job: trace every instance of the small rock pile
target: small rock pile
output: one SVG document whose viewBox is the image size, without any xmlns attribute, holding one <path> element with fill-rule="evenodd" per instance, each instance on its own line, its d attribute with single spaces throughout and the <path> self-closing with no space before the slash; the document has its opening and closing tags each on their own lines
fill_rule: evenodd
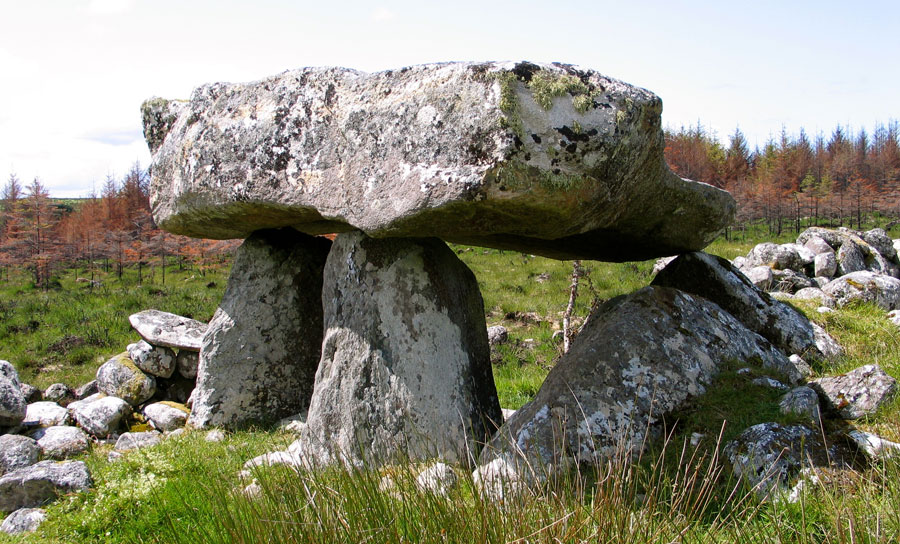
<svg viewBox="0 0 900 544">
<path fill-rule="evenodd" d="M 92 484 L 87 466 L 82 462 L 68 459 L 90 449 L 92 442 L 115 443 L 111 459 L 125 451 L 158 443 L 165 433 L 170 434 L 184 427 L 190 412 L 190 396 L 196 381 L 200 341 L 207 325 L 197 321 L 154 310 L 148 310 L 131 316 L 130 321 L 143 340 L 128 346 L 126 351 L 111 358 L 98 369 L 96 379 L 73 390 L 63 383 L 53 384 L 43 392 L 20 381 L 13 364 L 0 360 L 0 428 L 4 433 L 0 438 L 0 512 L 10 513 L 0 529 L 9 533 L 35 530 L 45 516 L 42 509 L 36 508 L 64 493 L 90 488 Z"/>
<path fill-rule="evenodd" d="M 900 259 L 897 251 L 900 241 L 891 240 L 881 228 L 861 232 L 842 227 L 836 230 L 813 227 L 799 234 L 796 243 L 776 244 L 768 242 L 756 245 L 745 257 L 737 257 L 733 264 L 763 291 L 777 292 L 781 298 L 816 300 L 825 307 L 841 307 L 853 301 L 872 302 L 887 311 L 900 309 Z"/>
</svg>

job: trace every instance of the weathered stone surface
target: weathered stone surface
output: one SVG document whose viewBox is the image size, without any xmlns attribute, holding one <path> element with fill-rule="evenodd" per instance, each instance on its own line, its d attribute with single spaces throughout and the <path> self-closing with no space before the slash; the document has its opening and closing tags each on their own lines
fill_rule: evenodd
<svg viewBox="0 0 900 544">
<path fill-rule="evenodd" d="M 886 232 L 880 228 L 877 228 L 861 233 L 862 239 L 878 252 L 882 256 L 889 261 L 897 263 L 897 252 L 893 245 L 893 241 L 888 237 Z"/>
<path fill-rule="evenodd" d="M 61 494 L 85 490 L 92 486 L 92 481 L 86 465 L 80 461 L 71 461 L 59 462 L 47 460 L 9 473 L 0 478 L 0 512 L 11 512 L 22 508 L 39 506 L 55 498 Z"/>
<path fill-rule="evenodd" d="M 91 380 L 91 381 L 75 389 L 75 396 L 77 400 L 82 400 L 91 395 L 95 394 L 99 392 L 99 388 L 98 384 L 96 380 Z"/>
<path fill-rule="evenodd" d="M 184 378 L 193 380 L 196 379 L 199 363 L 199 353 L 194 351 L 186 350 L 179 350 L 176 357 L 176 364 L 179 374 Z"/>
<path fill-rule="evenodd" d="M 160 402 L 147 405 L 144 409 L 143 412 L 154 428 L 163 432 L 172 431 L 178 428 L 184 427 L 190 412 L 185 405 L 171 402 Z"/>
<path fill-rule="evenodd" d="M 24 419 L 26 412 L 26 401 L 24 395 L 21 390 L 17 372 L 12 364 L 4 360 L 0 360 L 0 427 L 9 427 L 17 425 Z"/>
<path fill-rule="evenodd" d="M 38 402 L 43 400 L 43 395 L 40 389 L 36 387 L 26 383 L 20 383 L 20 389 L 25 399 L 27 404 Z"/>
<path fill-rule="evenodd" d="M 842 356 L 844 351 L 841 345 L 832 337 L 822 327 L 811 321 L 815 337 L 815 345 L 820 355 L 827 359 L 833 359 Z M 824 313 L 819 308 L 820 313 Z M 824 309 L 829 310 L 829 308 Z"/>
<path fill-rule="evenodd" d="M 98 369 L 96 376 L 99 390 L 107 395 L 117 397 L 134 406 L 138 405 L 150 399 L 156 391 L 156 383 L 154 378 L 146 374 L 135 365 L 126 352 L 125 352 L 111 358 Z"/>
<path fill-rule="evenodd" d="M 37 508 L 22 508 L 15 511 L 5 518 L 0 526 L 0 530 L 8 534 L 15 535 L 30 532 L 34 532 L 46 518 L 46 514 L 45 510 Z"/>
<path fill-rule="evenodd" d="M 0 475 L 34 464 L 38 459 L 40 451 L 36 443 L 33 439 L 19 435 L 8 434 L 0 436 Z"/>
<path fill-rule="evenodd" d="M 416 483 L 420 490 L 442 496 L 446 496 L 458 486 L 458 478 L 456 474 L 450 466 L 444 463 L 438 462 L 422 471 L 416 478 Z"/>
<path fill-rule="evenodd" d="M 818 392 L 827 408 L 837 413 L 844 419 L 857 419 L 864 416 L 874 414 L 880 405 L 890 399 L 897 389 L 896 380 L 887 374 L 877 365 L 872 364 L 861 367 L 840 376 L 823 377 L 811 381 L 809 385 Z"/>
<path fill-rule="evenodd" d="M 834 299 L 839 308 L 853 301 L 871 302 L 888 311 L 900 308 L 900 279 L 867 271 L 858 271 L 835 279 L 824 287 L 823 291 Z"/>
<path fill-rule="evenodd" d="M 106 437 L 117 430 L 123 419 L 131 413 L 131 406 L 121 398 L 109 396 L 80 401 L 71 404 L 69 408 L 78 424 L 87 432 L 94 436 L 102 438 Z"/>
<path fill-rule="evenodd" d="M 507 328 L 501 325 L 496 325 L 487 328 L 488 340 L 490 346 L 505 344 L 508 340 L 508 332 Z"/>
<path fill-rule="evenodd" d="M 776 491 L 785 490 L 800 473 L 802 468 L 809 467 L 849 466 L 852 452 L 838 444 L 829 444 L 824 441 L 820 432 L 803 425 L 784 426 L 776 423 L 762 423 L 751 427 L 743 432 L 737 439 L 726 444 L 724 453 L 731 463 L 736 476 L 744 479 L 760 498 L 768 498 Z"/>
<path fill-rule="evenodd" d="M 817 277 L 833 277 L 837 271 L 837 261 L 834 251 L 816 254 L 814 261 L 814 275 Z"/>
<path fill-rule="evenodd" d="M 124 433 L 118 438 L 114 447 L 115 451 L 123 452 L 138 449 L 144 448 L 156 445 L 160 442 L 162 436 L 160 432 L 154 431 L 146 432 L 128 432 Z"/>
<path fill-rule="evenodd" d="M 322 299 L 325 310 L 325 338 L 303 439 L 305 452 L 327 463 L 337 458 L 352 463 L 363 460 L 386 462 L 400 455 L 415 459 L 439 457 L 450 462 L 467 462 L 502 419 L 493 379 L 482 298 L 474 275 L 441 240 L 432 239 L 372 239 L 359 232 L 339 234 L 326 263 Z"/>
<path fill-rule="evenodd" d="M 819 305 L 832 306 L 835 304 L 834 300 L 821 289 L 817 287 L 809 287 L 798 290 L 793 296 L 793 300 L 812 300 L 817 301 Z"/>
<path fill-rule="evenodd" d="M 90 447 L 90 442 L 86 433 L 77 427 L 65 426 L 54 426 L 40 429 L 30 434 L 36 441 L 44 457 L 61 460 L 87 451 Z"/>
<path fill-rule="evenodd" d="M 851 240 L 847 240 L 841 246 L 836 255 L 837 267 L 837 275 L 841 276 L 866 269 L 866 265 L 865 254 L 860 246 L 855 242 Z"/>
<path fill-rule="evenodd" d="M 894 324 L 898 326 L 900 326 L 900 310 L 893 310 L 887 314 L 888 319 Z"/>
<path fill-rule="evenodd" d="M 803 274 L 790 270 L 773 270 L 773 284 L 772 291 L 787 293 L 793 293 L 801 289 L 816 286 L 815 283 Z"/>
<path fill-rule="evenodd" d="M 856 429 L 852 429 L 847 434 L 850 439 L 867 455 L 872 458 L 887 457 L 892 457 L 900 454 L 900 444 L 884 439 L 874 434 Z"/>
<path fill-rule="evenodd" d="M 59 425 L 66 425 L 69 421 L 69 415 L 67 410 L 54 402 L 44 401 L 33 403 L 28 405 L 26 411 L 26 415 L 21 424 L 27 427 L 47 427 Z"/>
<path fill-rule="evenodd" d="M 136 366 L 145 373 L 155 377 L 170 378 L 174 372 L 176 367 L 176 356 L 174 351 L 170 348 L 159 346 L 154 346 L 143 340 L 139 342 L 130 344 L 126 347 L 129 356 Z"/>
<path fill-rule="evenodd" d="M 834 254 L 834 249 L 824 240 L 820 237 L 815 235 L 810 235 L 804 243 L 805 247 L 810 250 L 816 255 L 827 253 Z"/>
<path fill-rule="evenodd" d="M 307 236 L 291 229 L 260 231 L 246 240 L 237 252 L 226 291 L 203 340 L 190 422 L 194 427 L 221 426 L 231 428 L 257 424 L 267 424 L 307 409 L 322 348 L 322 273 L 331 243 L 327 239 Z"/>
<path fill-rule="evenodd" d="M 738 361 L 773 369 L 798 380 L 799 374 L 787 358 L 762 337 L 750 330 L 718 306 L 700 297 L 665 287 L 651 286 L 607 302 L 594 312 L 567 352 L 550 372 L 533 401 L 518 410 L 500 429 L 481 455 L 481 465 L 501 457 L 516 465 L 520 465 L 519 455 L 533 465 L 555 462 L 568 455 L 585 462 L 611 457 L 623 446 L 627 453 L 640 447 L 649 427 L 665 415 L 681 407 L 687 399 L 702 394 L 722 363 Z"/>
<path fill-rule="evenodd" d="M 780 398 L 779 403 L 780 411 L 785 414 L 794 414 L 806 418 L 811 421 L 817 428 L 820 422 L 819 397 L 815 390 L 807 386 L 801 386 L 793 389 Z"/>
<path fill-rule="evenodd" d="M 202 341 L 207 325 L 198 321 L 166 312 L 150 309 L 129 316 L 129 321 L 132 326 L 145 341 L 153 345 L 195 351 L 200 351 Z"/>
<path fill-rule="evenodd" d="M 767 266 L 756 266 L 745 270 L 745 275 L 756 288 L 762 291 L 769 291 L 773 287 L 774 281 L 774 276 L 771 268 Z"/>
<path fill-rule="evenodd" d="M 72 401 L 76 400 L 75 393 L 70 387 L 63 383 L 56 383 L 49 386 L 43 393 L 43 400 L 53 402 L 63 407 L 67 406 Z"/>
<path fill-rule="evenodd" d="M 761 335 L 787 354 L 797 353 L 802 354 L 815 347 L 814 332 L 808 319 L 790 306 L 774 299 L 754 286 L 746 277 L 725 259 L 701 252 L 694 252 L 680 256 L 654 278 L 652 285 L 671 287 L 701 296 L 717 304 L 735 317 L 749 329 Z"/>
<path fill-rule="evenodd" d="M 780 245 L 769 242 L 765 242 L 755 246 L 746 257 L 745 267 L 767 266 L 772 269 L 783 270 L 802 270 L 803 262 L 798 252 L 798 246 L 795 244 L 784 244 Z"/>
<path fill-rule="evenodd" d="M 305 68 L 247 84 L 212 84 L 199 87 L 181 112 L 155 101 L 146 131 L 155 147 L 168 124 L 156 120 L 178 115 L 153 157 L 151 199 L 155 219 L 167 231 L 199 237 L 242 238 L 259 229 L 289 226 L 313 235 L 359 229 L 374 237 L 438 237 L 448 241 L 518 250 L 563 259 L 637 260 L 701 249 L 733 218 L 734 204 L 730 195 L 713 187 L 680 179 L 665 167 L 660 123 L 661 101 L 650 93 L 590 71 L 559 64 L 539 65 L 524 63 L 454 63 L 426 65 L 369 74 L 341 68 Z"/>
</svg>

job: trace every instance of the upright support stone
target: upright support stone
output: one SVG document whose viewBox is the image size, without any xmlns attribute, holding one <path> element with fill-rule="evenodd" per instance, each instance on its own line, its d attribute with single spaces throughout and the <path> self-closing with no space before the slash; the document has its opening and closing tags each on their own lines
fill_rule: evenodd
<svg viewBox="0 0 900 544">
<path fill-rule="evenodd" d="M 192 413 L 188 423 L 196 427 L 221 426 L 232 428 L 271 423 L 283 417 L 304 411 L 308 406 L 322 342 L 322 272 L 331 243 L 326 238 L 315 238 L 288 228 L 255 232 L 238 249 L 223 299 L 203 337 Z"/>
<path fill-rule="evenodd" d="M 342 462 L 387 462 L 396 458 L 422 459 L 436 457 L 455 462 L 471 460 L 502 418 L 491 370 L 482 298 L 474 274 L 438 239 L 372 239 L 359 232 L 338 235 L 328 259 L 324 276 L 323 302 L 326 330 L 305 432 L 299 444 L 305 457 L 314 463 Z"/>
</svg>

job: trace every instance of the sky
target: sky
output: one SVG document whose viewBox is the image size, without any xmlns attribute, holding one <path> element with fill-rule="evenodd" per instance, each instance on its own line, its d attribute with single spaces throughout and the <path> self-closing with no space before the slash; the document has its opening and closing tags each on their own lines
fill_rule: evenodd
<svg viewBox="0 0 900 544">
<path fill-rule="evenodd" d="M 142 135 L 139 105 L 149 97 L 187 98 L 197 85 L 217 81 L 250 81 L 304 66 L 342 66 L 371 72 L 422 63 L 448 61 L 522 60 L 575 64 L 653 91 L 664 100 L 663 124 L 672 128 L 702 123 L 724 142 L 739 126 L 753 149 L 785 131 L 830 134 L 836 125 L 870 129 L 900 117 L 900 1 L 845 2 L 792 0 L 741 2 L 607 0 L 431 1 L 177 0 L 0 0 L 0 184 L 14 173 L 25 186 L 37 176 L 54 197 L 81 197 L 100 190 L 107 176 L 121 177 L 137 161 L 145 168 L 151 159 Z"/>
</svg>

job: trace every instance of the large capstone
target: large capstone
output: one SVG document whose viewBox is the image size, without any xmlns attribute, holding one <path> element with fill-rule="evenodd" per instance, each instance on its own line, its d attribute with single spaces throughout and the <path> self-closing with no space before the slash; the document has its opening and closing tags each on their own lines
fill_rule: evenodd
<svg viewBox="0 0 900 544">
<path fill-rule="evenodd" d="M 322 345 L 322 273 L 331 243 L 328 239 L 312 237 L 287 228 L 259 232 L 247 239 L 237 252 L 224 296 L 203 338 L 195 393 L 189 423 L 195 427 L 214 426 L 235 427 L 272 423 L 284 417 L 305 411 L 308 407 Z"/>
<path fill-rule="evenodd" d="M 721 365 L 738 363 L 767 368 L 794 381 L 801 376 L 791 362 L 764 338 L 706 299 L 670 288 L 651 286 L 607 302 L 592 314 L 568 351 L 550 372 L 533 401 L 518 410 L 500 429 L 482 453 L 481 466 L 499 459 L 515 467 L 561 464 L 570 456 L 582 463 L 613 457 L 618 452 L 639 451 L 652 425 L 665 415 L 684 406 L 685 401 L 705 392 Z"/>
<path fill-rule="evenodd" d="M 359 232 L 338 235 L 326 264 L 322 300 L 325 312 L 325 335 L 305 432 L 301 438 L 303 455 L 316 462 L 386 462 L 398 458 L 420 459 L 438 457 L 455 462 L 467 462 L 502 419 L 492 374 L 482 298 L 474 275 L 441 240 L 433 239 L 372 239 Z"/>
<path fill-rule="evenodd" d="M 664 163 L 660 99 L 648 91 L 571 65 L 518 63 L 437 63 L 369 74 L 343 68 L 304 68 L 250 83 L 202 85 L 186 103 L 153 98 L 143 105 L 146 138 L 153 152 L 151 198 L 154 217 L 165 231 L 204 238 L 244 238 L 258 229 L 291 226 L 310 235 L 359 229 L 374 237 L 438 237 L 448 241 L 519 250 L 564 259 L 636 260 L 696 250 L 706 246 L 732 219 L 736 204 L 727 192 L 675 176 Z"/>
</svg>

